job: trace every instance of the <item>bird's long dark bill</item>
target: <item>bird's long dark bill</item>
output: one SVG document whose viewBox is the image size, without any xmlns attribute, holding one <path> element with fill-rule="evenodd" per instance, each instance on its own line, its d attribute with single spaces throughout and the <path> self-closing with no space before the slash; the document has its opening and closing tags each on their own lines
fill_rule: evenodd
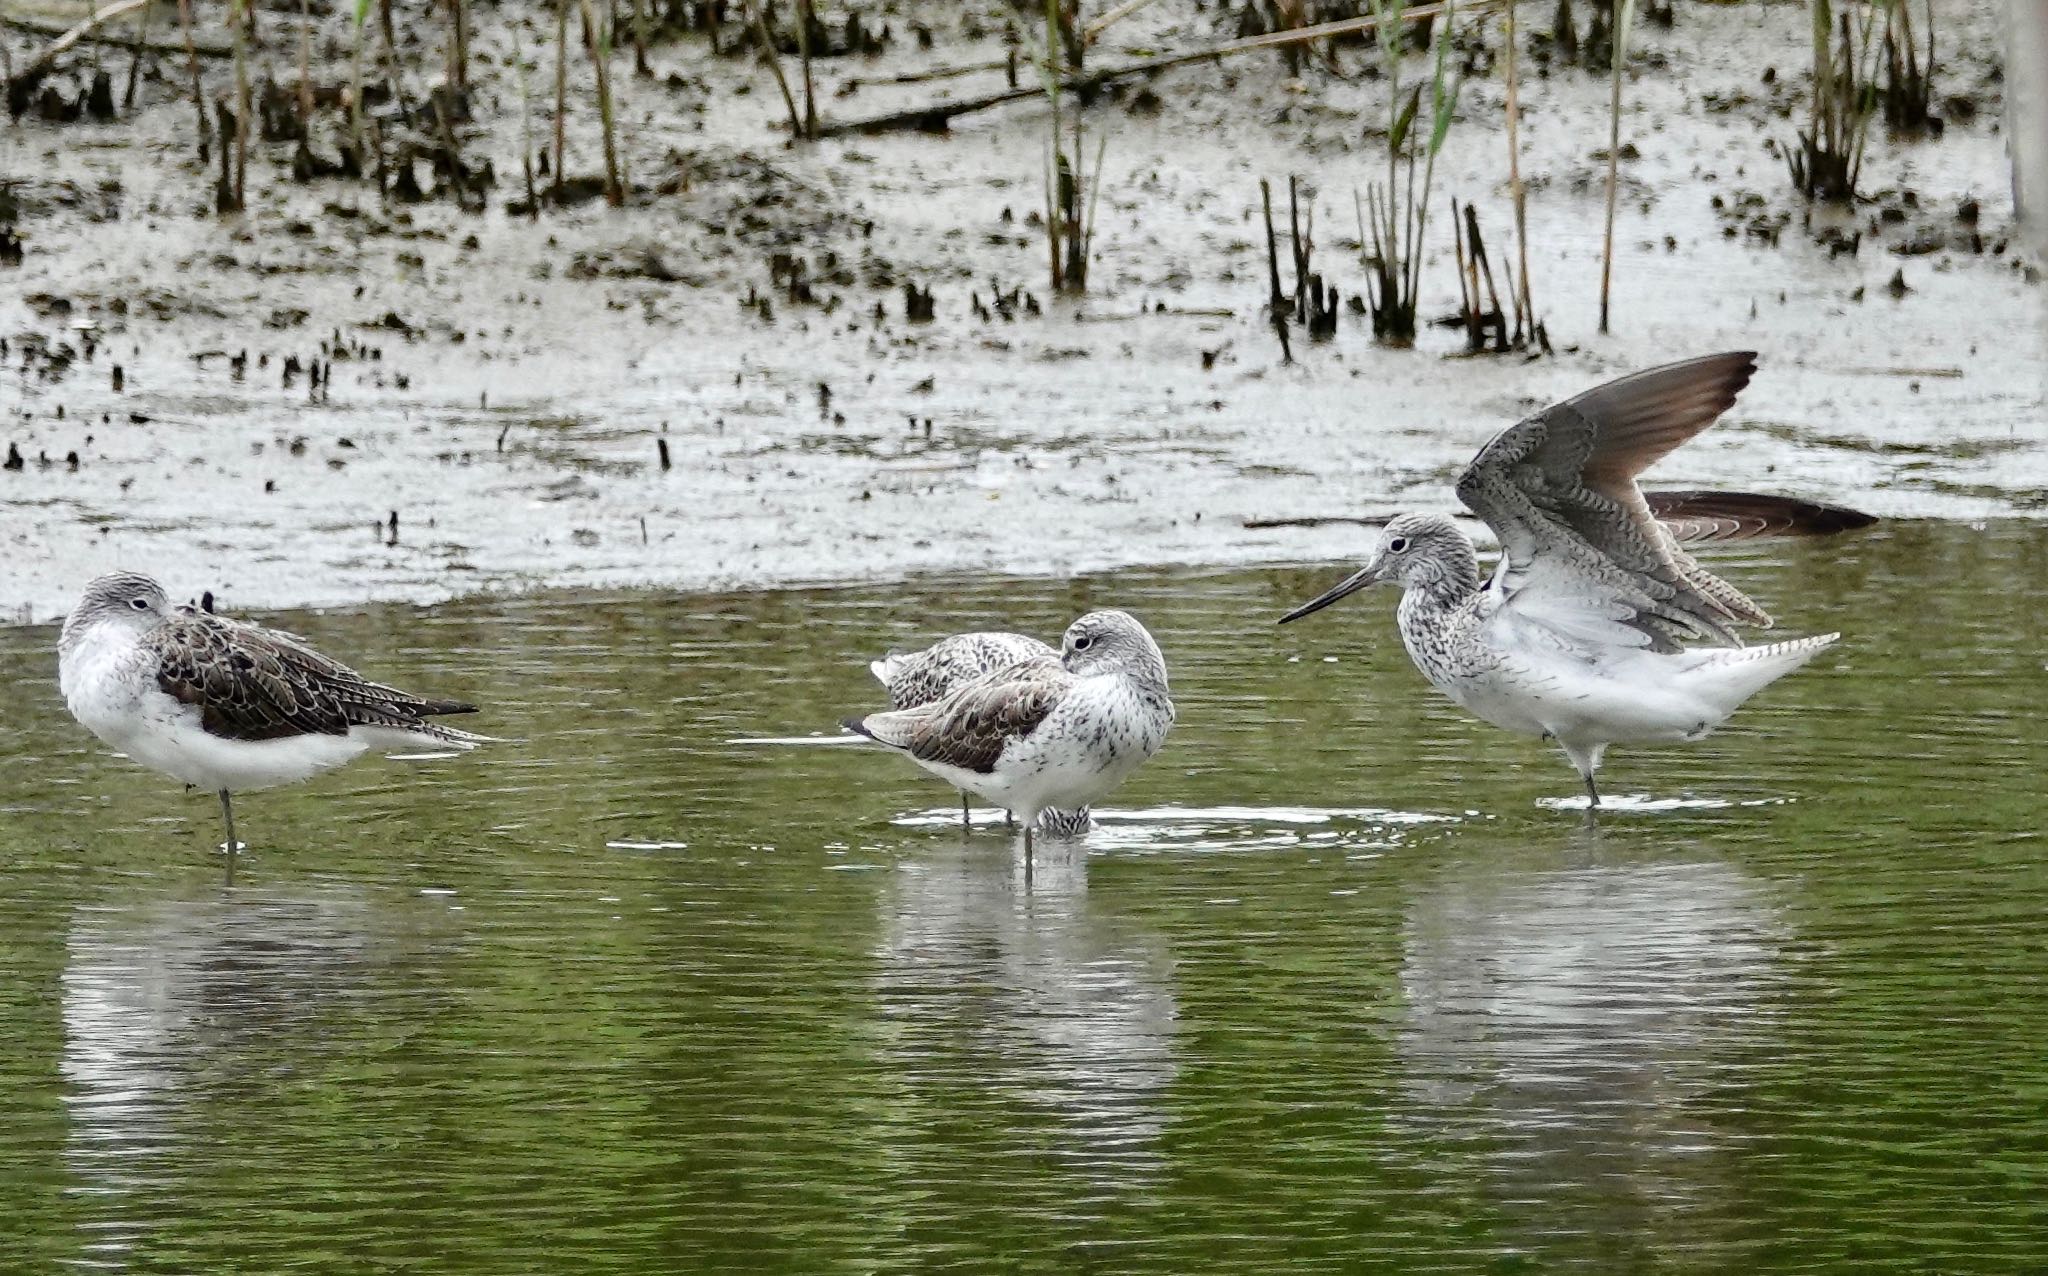
<svg viewBox="0 0 2048 1276">
<path fill-rule="evenodd" d="M 1284 615 L 1277 623 L 1284 624 L 1316 612 L 1375 582 L 1375 568 L 1367 567 L 1346 578 L 1330 590 Z"/>
</svg>

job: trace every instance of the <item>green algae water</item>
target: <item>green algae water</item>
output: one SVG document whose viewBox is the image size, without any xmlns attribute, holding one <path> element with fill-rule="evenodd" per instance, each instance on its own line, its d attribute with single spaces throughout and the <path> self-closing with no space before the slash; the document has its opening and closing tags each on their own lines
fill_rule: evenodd
<svg viewBox="0 0 2048 1276">
<path fill-rule="evenodd" d="M 1071 580 L 954 581 L 758 595 L 550 597 L 273 618 L 378 678 L 487 705 L 470 724 L 508 741 L 458 759 L 375 761 L 237 803 L 247 853 L 225 883 L 215 802 L 113 757 L 63 712 L 49 628 L 0 629 L 6 780 L 0 802 L 0 1271 L 361 1272 L 2033 1272 L 2048 1266 L 2048 856 L 2042 835 L 2048 528 L 1897 524 L 1840 541 L 1767 546 L 1714 560 L 1795 634 L 1841 629 L 1846 639 L 1697 746 L 1613 751 L 1597 824 L 1566 808 L 1579 783 L 1554 749 L 1480 725 L 1431 692 L 1400 651 L 1385 590 L 1280 630 L 1272 622 L 1345 568 L 1133 572 Z M 1085 844 L 1043 844 L 1027 875 L 1015 837 L 989 812 L 963 833 L 952 792 L 896 758 L 859 750 L 766 750 L 729 739 L 819 731 L 881 700 L 864 662 L 887 647 L 992 624 L 1053 637 L 1077 613 L 1109 604 L 1137 612 L 1168 653 L 1181 720 L 1163 752 L 1110 800 Z"/>
</svg>

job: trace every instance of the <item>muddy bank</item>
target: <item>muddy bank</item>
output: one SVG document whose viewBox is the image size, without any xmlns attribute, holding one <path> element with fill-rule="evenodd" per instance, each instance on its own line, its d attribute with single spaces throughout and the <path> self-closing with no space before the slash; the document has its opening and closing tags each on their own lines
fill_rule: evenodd
<svg viewBox="0 0 2048 1276">
<path fill-rule="evenodd" d="M 975 570 L 1052 574 L 1125 564 L 1313 559 L 1354 554 L 1362 533 L 1324 519 L 1451 502 L 1445 480 L 1488 434 L 1523 411 L 1631 367 L 1720 347 L 1758 348 L 1765 367 L 1725 425 L 1661 467 L 1672 485 L 1754 486 L 1855 502 L 1887 515 L 1975 519 L 2048 510 L 2042 287 L 2018 248 L 2003 144 L 1999 15 L 1944 15 L 1940 137 L 1872 137 L 1860 207 L 1812 214 L 1791 191 L 1782 157 L 1805 92 L 1806 16 L 1798 5 L 1680 6 L 1672 28 L 1643 27 L 1628 91 L 1612 336 L 1596 333 L 1606 79 L 1530 56 L 1521 88 L 1533 283 L 1556 357 L 1459 359 L 1460 335 L 1430 327 L 1415 351 L 1378 348 L 1346 304 L 1330 341 L 1295 336 L 1287 363 L 1266 319 L 1267 271 L 1258 179 L 1307 178 L 1317 265 L 1346 297 L 1362 290 L 1352 191 L 1384 171 L 1385 89 L 1356 45 L 1293 72 L 1273 53 L 1183 67 L 1094 100 L 1085 118 L 1107 155 L 1087 297 L 1052 297 L 1040 231 L 1046 112 L 1036 100 L 955 119 L 951 134 L 854 136 L 789 146 L 775 84 L 749 57 L 716 54 L 707 33 L 671 33 L 612 60 L 626 198 L 521 211 L 522 102 L 512 51 L 547 48 L 553 23 L 517 7 L 472 13 L 467 122 L 449 128 L 474 187 L 418 163 L 416 202 L 365 178 L 292 179 L 297 141 L 252 145 L 242 213 L 215 212 L 218 154 L 199 164 L 182 53 L 144 54 L 135 107 L 106 122 L 22 117 L 0 131 L 0 187 L 21 259 L 0 270 L 0 423 L 19 464 L 0 472 L 1 611 L 47 619 L 94 570 L 129 564 L 252 607 L 440 597 L 545 584 L 725 588 Z M 1001 23 L 942 5 L 892 9 L 886 47 L 816 64 L 827 120 L 1002 89 L 1004 71 L 898 86 L 889 77 L 1005 56 Z M 1456 309 L 1447 198 L 1475 203 L 1497 247 L 1509 243 L 1497 28 L 1486 27 L 1436 174 L 1440 214 L 1422 276 L 1426 316 Z M 1185 14 L 1160 5 L 1120 23 L 1101 59 L 1230 35 L 1232 9 Z M 588 196 L 603 153 L 587 64 L 569 67 L 564 169 Z M 426 12 L 397 28 L 402 98 L 433 102 L 441 32 Z M 256 62 L 290 85 L 298 38 L 286 15 L 263 12 Z M 323 102 L 348 71 L 345 14 L 319 25 L 312 51 Z M 544 55 L 526 79 L 528 132 L 551 131 L 553 61 Z M 201 56 L 205 84 L 226 93 L 226 59 Z M 17 65 L 47 37 L 4 31 Z M 125 76 L 126 49 L 100 53 Z"/>
</svg>

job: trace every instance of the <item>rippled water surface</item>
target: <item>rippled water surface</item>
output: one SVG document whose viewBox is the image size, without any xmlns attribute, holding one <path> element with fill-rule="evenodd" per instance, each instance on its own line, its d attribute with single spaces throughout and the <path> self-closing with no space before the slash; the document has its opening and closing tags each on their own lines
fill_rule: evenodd
<svg viewBox="0 0 2048 1276">
<path fill-rule="evenodd" d="M 1849 638 L 1699 746 L 1615 751 L 1605 778 L 1617 806 L 1592 827 L 1561 805 L 1577 780 L 1551 749 L 1476 724 L 1431 694 L 1397 647 L 1385 592 L 1276 631 L 1270 621 L 1340 569 L 1158 573 L 709 597 L 544 598 L 285 619 L 370 674 L 488 703 L 480 728 L 518 740 L 461 759 L 367 763 L 237 804 L 249 852 L 224 886 L 214 803 L 112 757 L 63 714 L 48 629 L 0 630 L 7 779 L 0 803 L 0 1268 L 274 1272 L 297 1266 L 382 1271 L 2038 1271 L 2048 1262 L 2048 887 L 2042 838 L 2048 533 L 2036 526 L 1894 526 L 1880 535 L 1746 552 L 1722 563 L 1795 633 L 1840 627 Z M 961 833 L 948 791 L 892 757 L 851 750 L 757 750 L 728 738 L 814 731 L 878 700 L 863 662 L 888 646 L 991 622 L 1052 636 L 1077 612 L 1115 603 L 1148 620 L 1172 662 L 1182 724 L 1083 845 L 1042 845 L 1031 876 L 997 820 Z"/>
</svg>

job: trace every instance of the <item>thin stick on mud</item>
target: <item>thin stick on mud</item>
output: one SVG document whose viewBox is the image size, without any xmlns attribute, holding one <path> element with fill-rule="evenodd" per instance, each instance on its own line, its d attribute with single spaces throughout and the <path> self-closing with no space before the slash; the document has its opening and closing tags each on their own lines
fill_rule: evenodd
<svg viewBox="0 0 2048 1276">
<path fill-rule="evenodd" d="M 401 69 L 398 58 L 391 0 L 379 0 L 379 14 L 384 56 L 392 99 L 398 108 L 401 119 L 409 128 L 413 122 L 402 89 Z M 380 128 L 380 146 L 382 140 Z"/>
<path fill-rule="evenodd" d="M 527 70 L 520 34 L 521 22 L 515 20 L 511 24 L 515 70 L 520 100 L 521 146 L 521 166 L 529 220 L 538 221 L 538 200 L 534 183 L 532 115 Z"/>
<path fill-rule="evenodd" d="M 248 0 L 230 0 L 230 21 L 233 33 L 236 102 L 233 159 L 233 209 L 238 212 L 246 207 L 246 170 L 249 110 L 251 98 L 247 53 L 248 36 L 246 29 L 249 24 L 239 16 L 248 8 Z"/>
<path fill-rule="evenodd" d="M 1121 5 L 1084 26 L 1082 35 L 1085 43 L 1092 45 L 1108 27 L 1150 5 L 1155 0 L 1128 0 Z"/>
<path fill-rule="evenodd" d="M 611 31 L 600 27 L 589 0 L 580 0 L 581 12 L 588 41 L 588 48 L 595 70 L 597 98 L 601 121 L 605 168 L 605 196 L 608 204 L 616 207 L 624 204 L 625 192 L 622 169 L 617 150 L 613 106 L 610 89 L 608 63 L 611 44 Z"/>
<path fill-rule="evenodd" d="M 448 80 L 451 88 L 459 92 L 466 90 L 467 80 L 468 33 L 465 0 L 449 0 L 451 12 L 451 41 L 449 49 L 449 63 Z"/>
<path fill-rule="evenodd" d="M 1518 261 L 1517 279 L 1520 287 L 1511 287 L 1511 299 L 1515 309 L 1516 341 L 1525 334 L 1534 339 L 1536 323 L 1529 272 L 1526 203 L 1526 189 L 1519 170 L 1519 115 L 1517 25 L 1517 0 L 1509 0 L 1505 12 L 1505 40 L 1506 132 L 1509 156 L 1510 186 L 1515 218 Z"/>
<path fill-rule="evenodd" d="M 122 106 L 123 111 L 132 110 L 137 89 L 142 55 L 146 46 L 154 10 L 154 0 L 145 0 L 143 14 L 131 52 L 131 65 L 124 91 Z"/>
<path fill-rule="evenodd" d="M 150 0 L 121 0 L 105 9 L 91 8 L 88 19 L 60 35 L 36 55 L 25 62 L 21 70 L 9 77 L 10 85 L 25 80 L 39 79 L 48 72 L 62 54 L 96 32 L 97 28 L 116 18 L 143 7 Z"/>
<path fill-rule="evenodd" d="M 1269 273 L 1269 310 L 1276 314 L 1280 313 L 1286 304 L 1278 272 L 1277 241 L 1273 220 L 1270 182 L 1262 178 L 1260 184 L 1266 236 Z"/>
<path fill-rule="evenodd" d="M 1619 119 L 1628 30 L 1633 16 L 1634 0 L 1616 0 L 1613 17 L 1610 110 L 1610 135 L 1608 153 L 1605 223 L 1598 332 L 1604 335 L 1609 333 L 1610 290 L 1618 183 L 1619 141 Z"/>
<path fill-rule="evenodd" d="M 364 29 L 370 7 L 370 0 L 358 0 L 354 12 L 352 54 L 350 112 L 350 149 L 360 177 L 363 152 L 362 114 Z"/>
<path fill-rule="evenodd" d="M 190 0 L 178 0 L 183 39 L 187 54 L 198 129 L 198 154 L 202 167 L 209 162 L 211 131 L 204 102 L 198 58 L 192 27 Z"/>
<path fill-rule="evenodd" d="M 1188 51 L 1144 57 L 1129 63 L 1065 77 L 1061 86 L 1066 91 L 1086 93 L 1115 81 L 1191 63 L 1260 49 L 1277 48 L 1371 30 L 1380 22 L 1376 15 L 1320 23 L 1285 31 L 1225 41 Z M 908 131 L 943 132 L 952 118 L 1036 96 L 1045 91 L 1041 88 L 1015 88 L 970 98 L 935 103 L 870 118 L 829 123 L 821 127 L 820 136 Z M 1472 15 L 1492 10 L 1506 0 L 1467 0 L 1462 6 L 1437 3 L 1404 8 L 1398 20 L 1404 23 L 1436 18 L 1452 7 Z"/>
<path fill-rule="evenodd" d="M 567 39 L 568 12 L 570 0 L 558 0 L 556 31 L 557 60 L 556 64 L 551 196 L 559 203 L 564 183 L 565 142 Z"/>
<path fill-rule="evenodd" d="M 778 54 L 758 0 L 745 0 L 746 11 L 754 29 L 762 59 L 766 62 L 781 92 L 789 117 L 792 138 L 803 138 L 808 136 L 787 80 L 781 67 Z"/>
<path fill-rule="evenodd" d="M 815 17 L 811 0 L 797 0 L 796 7 L 799 52 L 804 89 L 804 115 L 802 136 L 808 139 L 817 137 L 818 126 L 812 64 L 811 29 Z"/>
<path fill-rule="evenodd" d="M 310 78 L 311 32 L 310 0 L 300 0 L 301 10 L 301 22 L 299 48 L 299 63 L 298 104 L 302 129 L 309 124 L 313 113 L 314 103 L 313 86 Z"/>
</svg>

